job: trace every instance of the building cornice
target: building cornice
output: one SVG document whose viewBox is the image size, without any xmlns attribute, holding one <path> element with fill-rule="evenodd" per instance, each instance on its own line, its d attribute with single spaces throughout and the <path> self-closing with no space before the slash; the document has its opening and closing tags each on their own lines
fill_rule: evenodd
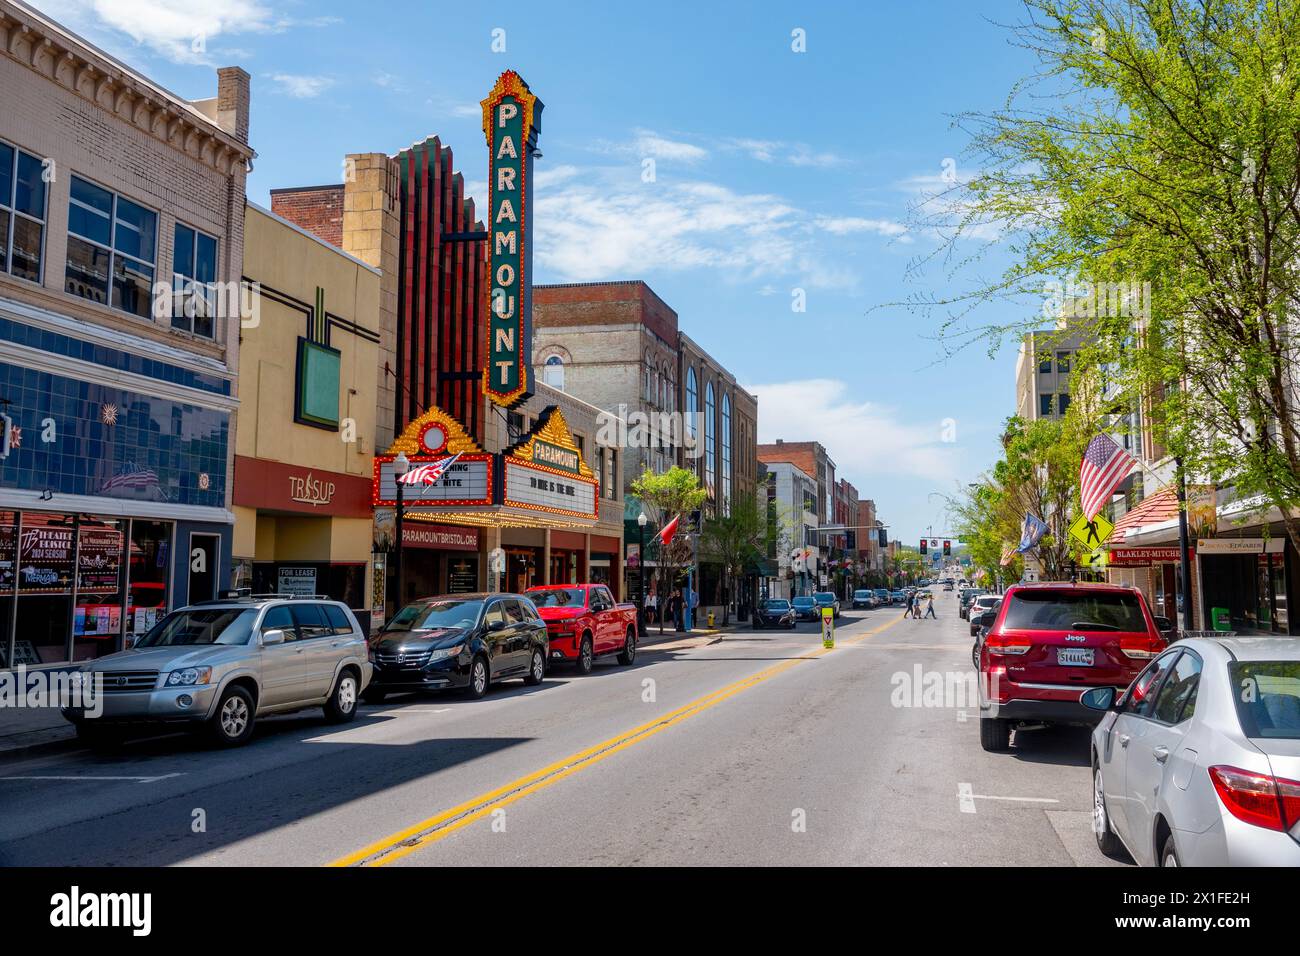
<svg viewBox="0 0 1300 956">
<path fill-rule="evenodd" d="M 222 129 L 191 104 L 147 80 L 33 10 L 5 0 L 0 0 L 0 53 L 139 130 L 228 176 L 253 157 L 253 149 Z"/>
</svg>

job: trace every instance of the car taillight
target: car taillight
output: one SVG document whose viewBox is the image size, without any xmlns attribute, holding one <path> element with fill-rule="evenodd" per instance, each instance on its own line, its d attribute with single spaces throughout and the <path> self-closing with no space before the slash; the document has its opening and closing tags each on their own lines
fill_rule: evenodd
<svg viewBox="0 0 1300 956">
<path fill-rule="evenodd" d="M 1209 773 L 1217 793 L 1226 808 L 1237 818 L 1250 824 L 1284 833 L 1300 820 L 1300 782 L 1252 772 L 1229 766 L 1210 766 Z"/>
<path fill-rule="evenodd" d="M 1008 636 L 990 632 L 985 639 L 984 647 L 990 654 L 1011 655 L 1023 655 L 1030 650 L 1032 643 L 1026 638 Z"/>
<path fill-rule="evenodd" d="M 1147 659 L 1154 658 L 1165 648 L 1166 644 L 1163 640 L 1145 635 L 1122 635 L 1120 639 L 1120 651 L 1128 657 L 1136 659 Z"/>
</svg>

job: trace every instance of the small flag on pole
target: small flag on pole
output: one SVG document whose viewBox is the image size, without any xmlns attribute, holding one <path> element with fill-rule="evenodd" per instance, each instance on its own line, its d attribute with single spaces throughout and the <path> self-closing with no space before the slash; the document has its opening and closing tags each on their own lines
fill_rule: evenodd
<svg viewBox="0 0 1300 956">
<path fill-rule="evenodd" d="M 1105 506 L 1114 490 L 1129 473 L 1136 462 L 1134 458 L 1126 452 L 1108 435 L 1102 434 L 1093 438 L 1085 450 L 1080 469 L 1080 487 L 1082 511 L 1086 520 L 1091 521 Z"/>
<path fill-rule="evenodd" d="M 1013 546 L 1006 549 L 1003 554 L 1000 561 L 1000 566 L 1007 566 L 1011 564 L 1017 551 L 1017 549 Z"/>
<path fill-rule="evenodd" d="M 455 455 L 436 462 L 421 465 L 412 469 L 405 474 L 397 478 L 398 482 L 408 485 L 419 485 L 430 486 L 437 483 L 460 456 L 460 452 Z"/>
<path fill-rule="evenodd" d="M 652 544 L 656 540 L 661 540 L 663 544 L 669 545 L 677 530 L 680 515 L 673 517 L 660 531 L 651 542 Z"/>
</svg>

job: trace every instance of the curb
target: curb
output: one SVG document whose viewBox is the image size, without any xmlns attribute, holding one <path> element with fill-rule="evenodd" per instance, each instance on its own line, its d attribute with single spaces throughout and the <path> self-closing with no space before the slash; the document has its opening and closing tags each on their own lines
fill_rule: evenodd
<svg viewBox="0 0 1300 956">
<path fill-rule="evenodd" d="M 19 760 L 44 754 L 77 749 L 79 742 L 70 726 L 66 735 L 47 740 L 40 740 L 28 743 L 21 743 L 11 746 L 0 744 L 0 763 Z"/>
</svg>

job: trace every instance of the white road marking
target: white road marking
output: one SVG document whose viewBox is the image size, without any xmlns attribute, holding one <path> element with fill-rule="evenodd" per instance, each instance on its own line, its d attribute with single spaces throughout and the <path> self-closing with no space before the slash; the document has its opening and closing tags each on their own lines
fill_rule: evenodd
<svg viewBox="0 0 1300 956">
<path fill-rule="evenodd" d="M 373 712 L 376 716 L 399 716 L 411 714 L 437 714 L 450 712 L 453 708 L 441 708 L 411 707 L 409 706 L 384 710 L 380 710 Z"/>
<path fill-rule="evenodd" d="M 0 776 L 0 780 L 35 780 L 58 781 L 129 781 L 143 783 L 153 783 L 183 775 L 180 771 L 166 774 L 153 776 L 112 776 L 90 775 L 24 775 Z"/>
<path fill-rule="evenodd" d="M 971 783 L 959 783 L 958 792 L 960 812 L 974 814 L 977 812 L 973 796 L 973 789 Z"/>
<path fill-rule="evenodd" d="M 1060 800 L 1049 798 L 1002 796 L 971 794 L 972 799 L 981 799 L 1005 801 L 1018 802 L 1028 802 L 1037 803 L 1058 804 Z"/>
</svg>

